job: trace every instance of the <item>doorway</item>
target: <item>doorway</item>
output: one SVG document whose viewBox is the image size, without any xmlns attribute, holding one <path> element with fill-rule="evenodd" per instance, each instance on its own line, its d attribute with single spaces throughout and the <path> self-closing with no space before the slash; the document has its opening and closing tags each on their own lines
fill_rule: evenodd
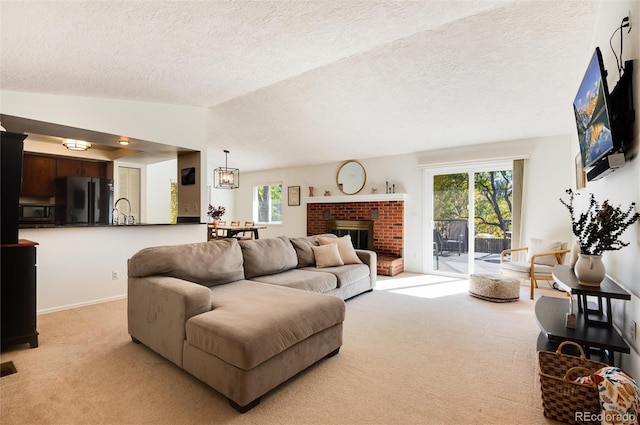
<svg viewBox="0 0 640 425">
<path fill-rule="evenodd" d="M 500 252 L 511 247 L 511 237 L 513 178 L 511 161 L 426 170 L 427 204 L 427 232 L 426 242 L 429 249 L 425 250 L 425 269 L 427 273 L 461 276 L 467 276 L 473 273 L 494 273 L 499 272 Z"/>
</svg>

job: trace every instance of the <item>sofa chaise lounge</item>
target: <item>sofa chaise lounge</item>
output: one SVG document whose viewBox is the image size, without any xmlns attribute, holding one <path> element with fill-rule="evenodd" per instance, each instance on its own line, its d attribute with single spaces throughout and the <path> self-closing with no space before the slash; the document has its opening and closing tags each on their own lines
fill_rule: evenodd
<svg viewBox="0 0 640 425">
<path fill-rule="evenodd" d="M 242 240 L 229 239 L 181 245 L 144 248 L 128 260 L 128 331 L 134 342 L 143 344 L 207 384 L 228 398 L 231 405 L 240 412 L 245 412 L 259 403 L 261 396 L 321 359 L 337 354 L 342 344 L 342 325 L 345 315 L 344 300 L 373 289 L 376 282 L 376 253 L 371 251 L 351 249 L 350 264 L 322 267 L 327 264 L 324 257 L 319 265 L 315 260 L 321 250 L 341 253 L 346 240 L 329 235 L 307 237 Z"/>
</svg>

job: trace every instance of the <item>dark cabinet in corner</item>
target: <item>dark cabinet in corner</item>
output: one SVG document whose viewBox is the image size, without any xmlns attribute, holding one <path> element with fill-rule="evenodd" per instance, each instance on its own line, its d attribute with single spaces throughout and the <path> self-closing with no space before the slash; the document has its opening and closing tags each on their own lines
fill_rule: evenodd
<svg viewBox="0 0 640 425">
<path fill-rule="evenodd" d="M 19 239 L 17 244 L 1 244 L 0 249 L 0 259 L 2 266 L 0 270 L 1 278 L 0 284 L 1 290 L 1 349 L 11 345 L 29 343 L 31 348 L 38 347 L 38 334 L 36 326 L 36 242 Z"/>
</svg>

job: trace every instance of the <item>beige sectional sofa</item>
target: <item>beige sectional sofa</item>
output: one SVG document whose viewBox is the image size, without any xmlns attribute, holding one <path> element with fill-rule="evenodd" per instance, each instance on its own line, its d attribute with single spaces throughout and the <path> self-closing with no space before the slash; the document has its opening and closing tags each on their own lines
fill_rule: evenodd
<svg viewBox="0 0 640 425">
<path fill-rule="evenodd" d="M 342 324 L 345 314 L 344 300 L 374 288 L 376 281 L 376 253 L 364 250 L 351 250 L 358 256 L 348 264 L 330 267 L 317 267 L 315 251 L 320 252 L 320 238 L 325 246 L 328 238 L 334 238 L 344 248 L 343 240 L 330 235 L 308 237 L 247 240 L 224 239 L 191 244 L 145 248 L 128 260 L 128 331 L 134 341 L 142 343 L 223 394 L 238 411 L 245 412 L 259 403 L 261 396 L 296 374 L 325 357 L 336 355 L 342 344 Z"/>
</svg>

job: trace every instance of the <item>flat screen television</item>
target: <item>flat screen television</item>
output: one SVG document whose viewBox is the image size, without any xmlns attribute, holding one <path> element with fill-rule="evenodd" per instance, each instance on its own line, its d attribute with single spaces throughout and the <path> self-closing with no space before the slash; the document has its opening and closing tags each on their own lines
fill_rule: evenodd
<svg viewBox="0 0 640 425">
<path fill-rule="evenodd" d="M 605 71 L 600 50 L 597 46 L 590 62 L 573 103 L 575 117 L 583 166 L 585 170 L 591 168 L 602 158 L 608 154 L 619 150 L 620 146 L 616 142 L 612 130 L 608 91 Z"/>
</svg>

